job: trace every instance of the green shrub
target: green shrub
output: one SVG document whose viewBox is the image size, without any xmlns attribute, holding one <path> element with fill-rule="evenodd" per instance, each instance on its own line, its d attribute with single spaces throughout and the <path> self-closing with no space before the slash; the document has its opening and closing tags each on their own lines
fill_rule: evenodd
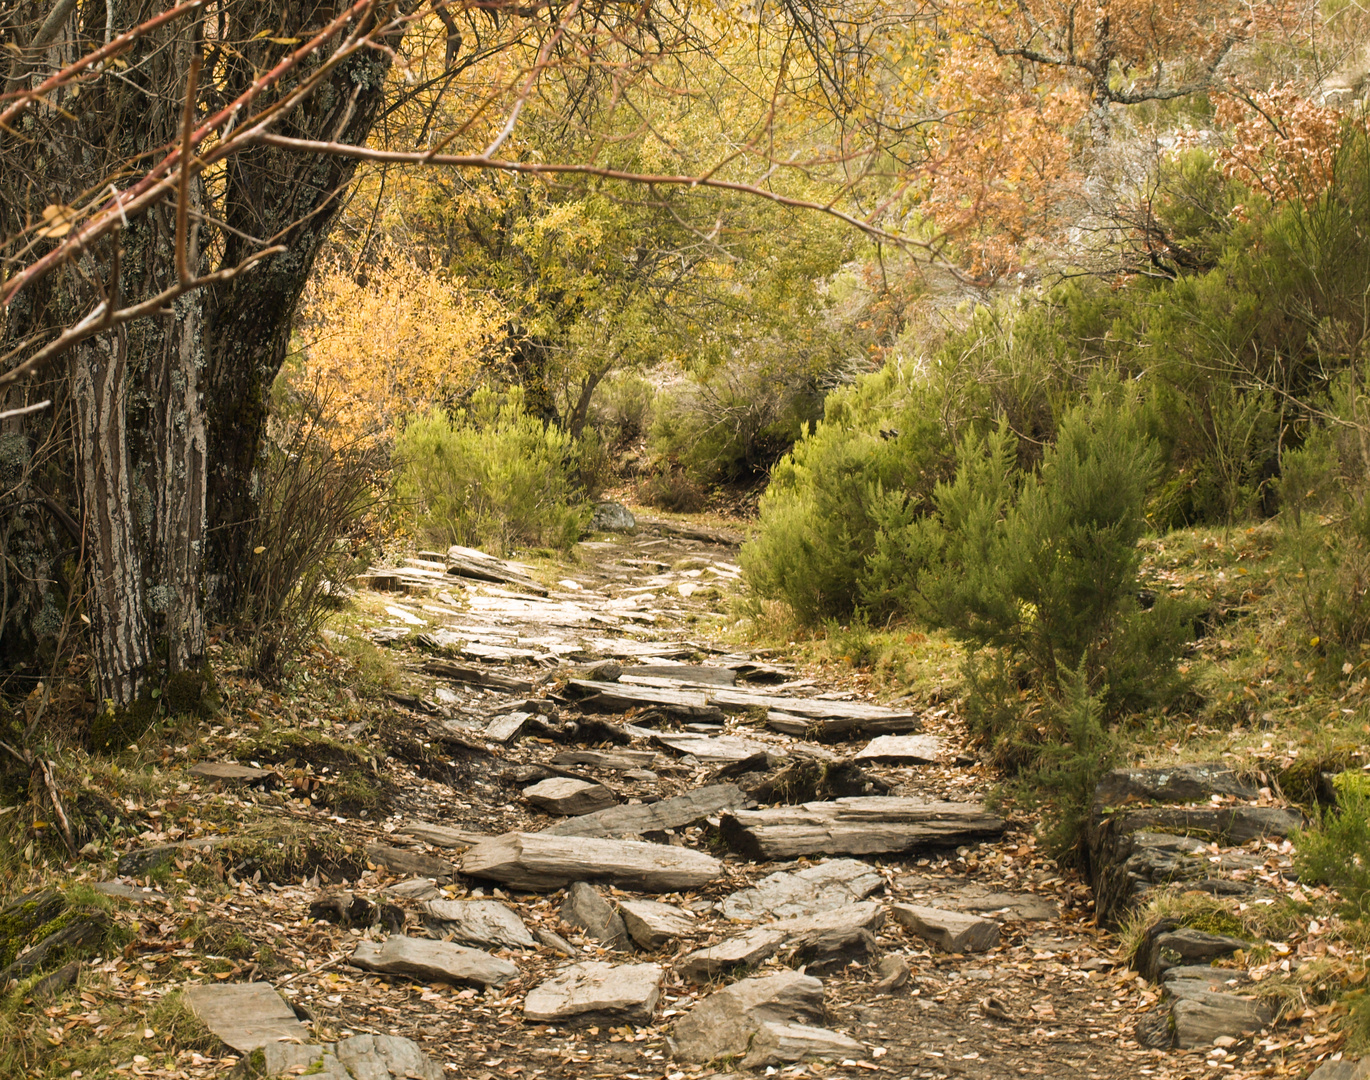
<svg viewBox="0 0 1370 1080">
<path fill-rule="evenodd" d="M 485 389 L 474 394 L 469 408 L 450 415 L 439 410 L 412 421 L 396 442 L 395 453 L 398 464 L 397 490 L 414 512 L 418 530 L 428 544 L 443 546 L 456 543 L 502 553 L 519 544 L 565 548 L 579 539 L 589 521 L 590 509 L 579 502 L 572 475 L 576 462 L 576 445 L 566 433 L 525 413 L 521 394 L 516 388 L 501 396 Z"/>
<path fill-rule="evenodd" d="M 592 422 L 610 446 L 624 446 L 646 435 L 651 428 L 656 392 L 651 383 L 635 372 L 620 371 L 609 374 L 598 387 L 591 410 Z"/>
<path fill-rule="evenodd" d="M 1344 912 L 1348 917 L 1363 918 L 1370 913 L 1370 785 L 1365 774 L 1358 773 L 1341 773 L 1334 782 L 1339 805 L 1325 810 L 1317 827 L 1296 833 L 1293 839 L 1296 847 L 1295 869 L 1304 880 L 1331 885 L 1339 891 L 1344 901 Z"/>
<path fill-rule="evenodd" d="M 1096 699 L 1105 719 L 1172 699 L 1182 686 L 1175 667 L 1190 632 L 1193 614 L 1175 603 L 1159 600 L 1147 611 L 1140 604 L 1138 541 L 1145 530 L 1143 508 L 1156 465 L 1155 448 L 1143 430 L 1135 396 L 1102 385 L 1088 403 L 1070 410 L 1061 420 L 1056 443 L 1046 449 L 1040 467 L 1030 475 L 1015 470 L 1015 439 L 1001 428 L 982 440 L 965 440 L 955 481 L 938 487 L 936 501 L 944 555 L 939 568 L 927 574 L 923 588 L 931 612 L 969 648 L 967 721 L 1002 763 L 1026 768 L 1039 756 L 1032 746 L 1072 744 L 1066 721 L 1079 712 L 1067 700 Z"/>
</svg>

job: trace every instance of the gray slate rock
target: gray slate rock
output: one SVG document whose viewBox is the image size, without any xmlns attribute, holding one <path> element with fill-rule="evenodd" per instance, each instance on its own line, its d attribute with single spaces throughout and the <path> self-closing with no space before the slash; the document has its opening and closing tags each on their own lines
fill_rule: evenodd
<svg viewBox="0 0 1370 1080">
<path fill-rule="evenodd" d="M 597 504 L 593 512 L 591 525 L 594 530 L 608 532 L 631 532 L 636 530 L 637 524 L 635 516 L 618 502 L 606 501 Z"/>
<path fill-rule="evenodd" d="M 588 1022 L 602 1018 L 641 1024 L 650 1022 L 658 999 L 662 968 L 656 964 L 615 965 L 599 962 L 586 962 L 574 965 L 529 991 L 524 1002 L 524 1017 L 537 1023 Z"/>
<path fill-rule="evenodd" d="M 733 967 L 754 965 L 776 954 L 783 954 L 798 962 L 807 962 L 812 970 L 820 972 L 829 967 L 843 964 L 850 959 L 875 952 L 874 931 L 884 924 L 885 910 L 877 903 L 865 902 L 799 918 L 784 920 L 757 927 L 713 945 L 690 953 L 681 960 L 678 969 L 684 978 L 701 981 Z"/>
<path fill-rule="evenodd" d="M 856 755 L 856 760 L 888 760 L 919 764 L 935 764 L 946 747 L 946 741 L 943 737 L 928 735 L 884 735 L 871 740 L 865 748 Z"/>
<path fill-rule="evenodd" d="M 697 932 L 697 928 L 691 916 L 678 907 L 658 902 L 640 900 L 636 901 L 623 901 L 619 903 L 619 912 L 630 936 L 639 947 L 648 950 L 658 949 L 678 938 L 691 936 Z"/>
<path fill-rule="evenodd" d="M 602 784 L 568 777 L 555 776 L 523 789 L 523 795 L 532 805 L 549 813 L 565 816 L 577 816 L 594 813 L 616 806 L 617 800 L 613 792 Z"/>
<path fill-rule="evenodd" d="M 1209 1046 L 1220 1036 L 1239 1037 L 1259 1030 L 1271 1021 L 1270 1009 L 1248 998 L 1232 995 L 1214 994 L 1202 1001 L 1190 1000 L 1176 1000 L 1172 1010 L 1174 1045 L 1181 1050 Z"/>
<path fill-rule="evenodd" d="M 647 833 L 680 828 L 727 810 L 735 809 L 747 805 L 747 797 L 735 784 L 726 783 L 705 786 L 681 795 L 648 804 L 614 806 L 554 824 L 541 832 L 548 835 L 601 837 L 632 839 Z"/>
<path fill-rule="evenodd" d="M 889 907 L 893 918 L 916 935 L 936 945 L 945 951 L 955 953 L 978 952 L 989 950 L 998 945 L 1000 928 L 997 922 L 972 915 L 925 906 L 905 904 L 893 904 Z"/>
<path fill-rule="evenodd" d="M 1324 1062 L 1309 1076 L 1308 1080 L 1370 1080 L 1370 1058 Z"/>
<path fill-rule="evenodd" d="M 243 1053 L 281 1042 L 304 1042 L 311 1033 L 300 1023 L 293 1010 L 268 983 L 215 984 L 190 985 L 184 993 L 186 1004 L 202 1023 L 228 1046 Z"/>
<path fill-rule="evenodd" d="M 431 900 L 423 906 L 431 925 L 444 932 L 450 932 L 455 939 L 473 945 L 491 947 L 536 948 L 536 940 L 516 913 L 504 904 L 493 900 Z"/>
<path fill-rule="evenodd" d="M 975 912 L 994 912 L 999 920 L 1006 922 L 1020 921 L 1045 921 L 1058 918 L 1059 908 L 1055 902 L 1031 893 L 1005 893 L 993 892 L 976 896 L 962 894 L 949 898 L 959 910 Z"/>
<path fill-rule="evenodd" d="M 336 1080 L 443 1080 L 443 1069 L 425 1054 L 409 1039 L 397 1036 L 366 1034 L 333 1043 L 313 1044 L 268 1043 L 264 1046 L 265 1072 L 268 1077 L 310 1075 Z"/>
<path fill-rule="evenodd" d="M 498 986 L 519 976 L 519 970 L 513 964 L 479 950 L 444 942 L 392 934 L 382 945 L 365 939 L 358 942 L 351 959 L 352 965 L 383 974 L 403 975 L 426 981 L 437 981 L 484 986 Z"/>
<path fill-rule="evenodd" d="M 742 1062 L 743 1068 L 756 1069 L 814 1059 L 827 1060 L 862 1056 L 865 1052 L 864 1045 L 844 1035 L 827 1029 L 792 1023 L 767 1022 L 760 1025 Z"/>
<path fill-rule="evenodd" d="M 884 886 L 884 878 L 867 863 L 851 859 L 834 859 L 794 872 L 777 872 L 762 879 L 753 887 L 733 893 L 722 901 L 721 911 L 726 918 L 736 921 L 753 921 L 769 916 L 786 918 L 810 915 L 859 902 Z"/>
<path fill-rule="evenodd" d="M 1141 950 L 1139 970 L 1150 980 L 1159 981 L 1166 970 L 1172 967 L 1191 964 L 1196 961 L 1210 961 L 1228 956 L 1251 947 L 1251 943 L 1238 938 L 1210 933 L 1190 928 L 1159 925 L 1150 930 Z"/>
<path fill-rule="evenodd" d="M 1094 798 L 1097 805 L 1111 807 L 1140 802 L 1177 803 L 1203 803 L 1215 794 L 1249 800 L 1257 798 L 1257 790 L 1224 764 L 1212 763 L 1158 768 L 1117 769 L 1107 774 L 1097 787 Z"/>
<path fill-rule="evenodd" d="M 632 952 L 632 947 L 624 920 L 604 898 L 588 882 L 581 881 L 570 884 L 560 910 L 560 917 L 568 924 L 583 930 L 591 937 L 615 951 Z"/>
<path fill-rule="evenodd" d="M 788 969 L 774 974 L 743 979 L 705 998 L 675 1024 L 671 1036 L 673 1055 L 680 1060 L 704 1063 L 724 1056 L 744 1054 L 753 1036 L 762 1023 L 822 1019 L 824 987 L 819 979 Z"/>
<path fill-rule="evenodd" d="M 462 871 L 471 876 L 499 881 L 514 888 L 532 891 L 551 891 L 580 880 L 602 880 L 621 887 L 650 892 L 667 892 L 697 887 L 715 879 L 722 870 L 719 860 L 692 849 L 633 841 L 590 837 L 560 836 L 543 833 L 511 833 L 475 844 L 462 858 Z"/>
<path fill-rule="evenodd" d="M 398 874 L 413 877 L 430 878 L 437 882 L 448 882 L 452 880 L 454 868 L 450 861 L 420 853 L 380 844 L 372 844 L 366 848 L 366 857 L 370 862 Z"/>
</svg>

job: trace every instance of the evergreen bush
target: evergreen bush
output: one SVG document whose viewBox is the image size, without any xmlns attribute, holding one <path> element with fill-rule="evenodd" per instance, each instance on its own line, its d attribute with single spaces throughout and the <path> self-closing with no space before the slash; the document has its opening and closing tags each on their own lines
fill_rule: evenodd
<svg viewBox="0 0 1370 1080">
<path fill-rule="evenodd" d="M 567 433 L 524 412 L 521 393 L 515 388 L 501 395 L 483 389 L 472 396 L 469 408 L 451 414 L 438 410 L 410 422 L 396 443 L 397 491 L 412 511 L 417 529 L 426 543 L 441 547 L 456 543 L 503 554 L 518 544 L 567 548 L 582 536 L 591 511 L 580 499 L 574 480 L 578 446 Z"/>
</svg>

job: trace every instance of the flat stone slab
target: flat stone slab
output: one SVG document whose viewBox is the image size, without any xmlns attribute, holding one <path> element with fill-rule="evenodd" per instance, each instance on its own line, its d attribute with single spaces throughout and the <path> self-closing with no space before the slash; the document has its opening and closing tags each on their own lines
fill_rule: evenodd
<svg viewBox="0 0 1370 1080">
<path fill-rule="evenodd" d="M 424 822 L 412 822 L 399 829 L 399 834 L 417 839 L 435 846 L 447 848 L 464 848 L 485 839 L 489 838 L 490 834 L 449 828 Z"/>
<path fill-rule="evenodd" d="M 184 992 L 186 1004 L 205 1026 L 227 1045 L 240 1052 L 247 1053 L 271 1044 L 283 1042 L 303 1043 L 312 1033 L 300 1023 L 293 1010 L 268 983 L 241 983 L 237 984 L 205 984 L 190 986 Z"/>
<path fill-rule="evenodd" d="M 251 782 L 259 781 L 277 775 L 270 770 L 230 763 L 200 762 L 188 770 L 191 775 L 215 781 L 226 781 Z"/>
<path fill-rule="evenodd" d="M 571 884 L 559 912 L 562 919 L 570 925 L 583 930 L 591 937 L 615 951 L 632 952 L 632 946 L 625 923 L 621 915 L 587 882 L 579 881 Z"/>
<path fill-rule="evenodd" d="M 517 711 L 495 717 L 489 721 L 484 730 L 484 738 L 503 743 L 507 743 L 521 732 L 532 717 L 531 713 Z"/>
<path fill-rule="evenodd" d="M 410 877 L 426 877 L 438 882 L 450 882 L 455 869 L 450 861 L 425 854 L 379 844 L 372 844 L 366 848 L 366 857 L 370 862 L 398 874 Z"/>
<path fill-rule="evenodd" d="M 547 835 L 634 838 L 646 833 L 680 828 L 724 811 L 740 808 L 747 804 L 747 795 L 734 784 L 714 784 L 650 804 L 620 805 L 556 823 L 541 832 Z"/>
<path fill-rule="evenodd" d="M 789 859 L 808 854 L 853 855 L 896 853 L 975 842 L 1001 835 L 1006 822 L 977 804 L 885 796 L 863 796 L 752 811 L 737 810 L 722 816 L 720 832 L 726 844 L 749 857 L 763 862 Z"/>
<path fill-rule="evenodd" d="M 767 749 L 764 744 L 733 736 L 712 736 L 700 734 L 677 733 L 668 735 L 655 734 L 653 740 L 657 744 L 683 755 L 690 755 L 705 763 L 719 763 L 740 761 Z"/>
<path fill-rule="evenodd" d="M 958 894 L 950 898 L 958 909 L 963 911 L 996 913 L 1000 921 L 1046 921 L 1059 917 L 1059 907 L 1055 902 L 1032 893 L 1007 893 L 991 892 L 980 895 Z"/>
<path fill-rule="evenodd" d="M 650 1022 L 658 1000 L 663 969 L 657 964 L 614 965 L 601 962 L 585 962 L 574 965 L 529 991 L 524 1000 L 524 1018 L 537 1022 L 587 1021 L 603 1018 L 642 1024 Z"/>
<path fill-rule="evenodd" d="M 761 879 L 754 887 L 734 893 L 723 900 L 721 910 L 726 918 L 736 921 L 753 921 L 767 917 L 794 917 L 810 915 L 859 902 L 884 886 L 884 878 L 867 863 L 851 859 L 835 859 L 795 872 L 778 872 Z"/>
<path fill-rule="evenodd" d="M 509 833 L 472 846 L 462 858 L 462 872 L 470 876 L 499 881 L 514 888 L 530 891 L 552 891 L 576 881 L 605 881 L 620 887 L 648 892 L 668 892 L 698 887 L 717 877 L 723 868 L 717 859 L 692 849 L 627 840 L 520 833 Z"/>
<path fill-rule="evenodd" d="M 355 966 L 382 974 L 404 975 L 425 981 L 437 981 L 484 986 L 498 986 L 519 976 L 519 970 L 512 964 L 482 951 L 445 942 L 392 934 L 382 945 L 366 940 L 358 942 L 350 962 Z"/>
<path fill-rule="evenodd" d="M 267 1077 L 308 1075 L 326 1080 L 443 1080 L 443 1069 L 409 1039 L 397 1036 L 365 1034 L 334 1043 L 300 1045 L 275 1043 L 264 1046 L 264 1069 Z"/>
<path fill-rule="evenodd" d="M 856 760 L 889 760 L 933 765 L 945 751 L 946 741 L 943 737 L 928 735 L 883 735 L 871 740 L 856 756 Z"/>
<path fill-rule="evenodd" d="M 1138 802 L 1177 803 L 1204 803 L 1214 794 L 1248 800 L 1258 797 L 1255 787 L 1241 778 L 1228 766 L 1218 763 L 1154 768 L 1118 769 L 1107 774 L 1095 790 L 1094 801 L 1100 807 L 1113 807 Z"/>
<path fill-rule="evenodd" d="M 895 920 L 918 936 L 951 953 L 981 952 L 993 948 L 999 941 L 1000 927 L 997 922 L 972 915 L 925 906 L 905 904 L 892 904 L 889 911 Z"/>
<path fill-rule="evenodd" d="M 469 944 L 488 947 L 536 948 L 537 942 L 518 915 L 506 905 L 494 900 L 430 900 L 423 907 L 430 920 L 458 940 Z"/>
<path fill-rule="evenodd" d="M 638 946 L 647 950 L 658 949 L 681 937 L 693 936 L 698 929 L 692 917 L 685 911 L 675 906 L 653 901 L 633 901 L 621 901 L 617 907 L 629 934 Z"/>
<path fill-rule="evenodd" d="M 561 767 L 568 768 L 577 766 L 607 769 L 613 771 L 624 772 L 646 768 L 654 762 L 659 755 L 651 751 L 636 751 L 624 749 L 609 752 L 577 750 L 559 752 L 553 759 L 552 764 Z"/>
<path fill-rule="evenodd" d="M 745 978 L 705 998 L 675 1024 L 671 1034 L 672 1055 L 681 1060 L 703 1063 L 725 1056 L 739 1056 L 745 1053 L 752 1038 L 762 1023 L 822 1019 L 824 990 L 821 980 L 787 969 L 774 974 Z"/>
<path fill-rule="evenodd" d="M 523 794 L 530 804 L 549 813 L 565 816 L 578 816 L 604 810 L 618 804 L 613 792 L 602 784 L 566 777 L 552 777 L 523 789 Z"/>
<path fill-rule="evenodd" d="M 1307 1079 L 1309 1080 L 1370 1080 L 1370 1058 L 1323 1062 Z"/>
<path fill-rule="evenodd" d="M 1211 1046 L 1216 1038 L 1223 1036 L 1239 1037 L 1259 1030 L 1270 1022 L 1271 1014 L 1268 1009 L 1249 998 L 1232 995 L 1216 994 L 1203 1001 L 1177 1000 L 1172 1009 L 1174 1045 L 1181 1049 Z"/>
<path fill-rule="evenodd" d="M 812 957 L 818 960 L 829 960 L 849 950 L 868 951 L 873 943 L 872 933 L 884 924 L 885 912 L 880 904 L 865 902 L 823 912 L 816 915 L 784 920 L 756 927 L 685 956 L 678 965 L 679 974 L 688 979 L 702 981 L 734 967 L 751 966 L 782 952 L 799 957 Z"/>
<path fill-rule="evenodd" d="M 742 1062 L 742 1067 L 752 1069 L 816 1059 L 843 1059 L 866 1054 L 864 1045 L 849 1037 L 828 1029 L 793 1023 L 766 1022 L 760 1025 L 753 1037 L 749 1050 Z"/>
</svg>

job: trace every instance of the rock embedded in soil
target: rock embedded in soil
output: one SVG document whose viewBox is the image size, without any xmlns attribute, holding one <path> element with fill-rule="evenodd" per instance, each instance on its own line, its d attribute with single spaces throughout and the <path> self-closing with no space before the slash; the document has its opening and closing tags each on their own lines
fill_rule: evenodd
<svg viewBox="0 0 1370 1080">
<path fill-rule="evenodd" d="M 1138 951 L 1138 970 L 1151 981 L 1160 981 L 1168 968 L 1190 964 L 1196 961 L 1210 961 L 1223 958 L 1251 947 L 1251 943 L 1242 939 L 1179 926 L 1170 920 L 1164 920 L 1149 928 Z"/>
<path fill-rule="evenodd" d="M 567 924 L 583 930 L 591 937 L 614 951 L 631 952 L 632 948 L 626 924 L 620 914 L 587 882 L 579 881 L 571 884 L 559 912 L 561 918 Z"/>
<path fill-rule="evenodd" d="M 918 764 L 935 764 L 946 750 L 946 740 L 940 736 L 922 735 L 884 735 L 871 740 L 866 747 L 856 755 L 856 760 L 882 760 Z"/>
<path fill-rule="evenodd" d="M 412 1041 L 399 1036 L 366 1034 L 330 1044 L 267 1043 L 263 1047 L 265 1076 L 302 1076 L 321 1077 L 325 1080 L 443 1080 L 443 1070 Z"/>
<path fill-rule="evenodd" d="M 521 733 L 532 718 L 532 713 L 516 711 L 494 717 L 489 721 L 484 730 L 484 737 L 492 741 L 507 743 Z"/>
<path fill-rule="evenodd" d="M 366 940 L 358 942 L 351 959 L 352 965 L 382 974 L 403 975 L 425 981 L 443 981 L 461 985 L 498 986 L 519 976 L 519 970 L 512 964 L 482 951 L 446 942 L 392 935 L 382 945 Z"/>
<path fill-rule="evenodd" d="M 820 979 L 794 971 L 787 970 L 773 974 L 742 979 L 702 1000 L 674 1025 L 671 1034 L 672 1055 L 680 1060 L 703 1063 L 725 1056 L 739 1056 L 745 1053 L 752 1038 L 762 1023 L 823 1019 L 823 989 Z"/>
<path fill-rule="evenodd" d="M 1207 802 L 1213 794 L 1245 800 L 1254 800 L 1258 793 L 1254 786 L 1243 780 L 1225 764 L 1212 763 L 1158 768 L 1119 769 L 1108 773 L 1095 789 L 1095 804 L 1106 809 L 1132 803 L 1188 803 Z"/>
<path fill-rule="evenodd" d="M 772 861 L 816 854 L 841 855 L 889 854 L 978 842 L 1002 835 L 1006 822 L 977 804 L 883 796 L 867 796 L 751 811 L 738 810 L 722 816 L 720 830 L 726 845 L 755 860 Z"/>
<path fill-rule="evenodd" d="M 304 1042 L 311 1034 L 299 1021 L 293 1010 L 268 983 L 214 983 L 188 986 L 184 992 L 186 1005 L 204 1025 L 228 1046 L 243 1054 L 274 1043 L 287 1042 Z"/>
<path fill-rule="evenodd" d="M 276 773 L 269 770 L 232 763 L 210 762 L 200 762 L 188 770 L 190 774 L 200 778 L 215 781 L 252 783 L 261 782 L 273 777 L 279 778 Z"/>
<path fill-rule="evenodd" d="M 651 892 L 669 892 L 698 887 L 718 877 L 723 867 L 717 859 L 692 849 L 628 840 L 552 835 L 545 833 L 510 833 L 475 844 L 462 858 L 462 872 L 470 876 L 498 881 L 517 889 L 538 892 L 560 889 L 574 881 L 604 881 L 623 888 Z"/>
<path fill-rule="evenodd" d="M 411 877 L 430 878 L 439 883 L 452 881 L 454 870 L 452 862 L 424 854 L 379 844 L 372 844 L 366 848 L 366 857 L 372 863 L 395 873 Z"/>
<path fill-rule="evenodd" d="M 602 784 L 566 777 L 555 776 L 523 789 L 523 794 L 530 804 L 549 813 L 565 816 L 577 816 L 594 813 L 615 806 L 618 802 L 613 792 Z"/>
<path fill-rule="evenodd" d="M 601 768 L 619 772 L 629 772 L 649 767 L 659 755 L 650 751 L 619 750 L 607 752 L 601 751 L 572 750 L 559 752 L 553 759 L 552 764 L 564 768 L 581 767 Z"/>
<path fill-rule="evenodd" d="M 494 900 L 431 900 L 422 906 L 431 925 L 445 933 L 450 933 L 454 939 L 472 945 L 494 948 L 505 947 L 528 949 L 536 948 L 536 940 L 516 913 L 504 904 Z"/>
<path fill-rule="evenodd" d="M 654 901 L 620 901 L 619 912 L 630 936 L 639 947 L 648 950 L 656 950 L 678 938 L 691 936 L 697 932 L 697 927 L 692 917 L 678 907 Z"/>
<path fill-rule="evenodd" d="M 1307 1080 L 1370 1080 L 1370 1058 L 1325 1061 L 1309 1076 Z"/>
<path fill-rule="evenodd" d="M 659 996 L 662 968 L 656 964 L 613 965 L 601 962 L 583 962 L 572 966 L 529 991 L 524 1000 L 524 1015 L 527 1020 L 548 1023 L 586 1023 L 601 1019 L 640 1024 L 650 1023 Z"/>
<path fill-rule="evenodd" d="M 655 734 L 652 740 L 659 745 L 683 755 L 688 755 L 703 763 L 731 762 L 744 760 L 765 749 L 763 744 L 732 736 L 715 736 L 700 734 L 679 733 L 670 735 Z"/>
<path fill-rule="evenodd" d="M 816 971 L 832 966 L 844 964 L 850 959 L 868 955 L 875 951 L 873 932 L 883 925 L 885 913 L 881 905 L 869 902 L 850 905 L 809 916 L 783 920 L 757 927 L 686 955 L 678 966 L 680 974 L 687 979 L 701 981 L 733 968 L 758 964 L 773 955 L 782 954 L 807 963 Z"/>
<path fill-rule="evenodd" d="M 793 1023 L 766 1022 L 760 1025 L 753 1037 L 748 1051 L 741 1064 L 745 1069 L 756 1069 L 808 1060 L 859 1057 L 865 1054 L 864 1045 L 840 1033 L 826 1029 Z"/>
<path fill-rule="evenodd" d="M 1000 921 L 1008 922 L 1019 921 L 1047 921 L 1059 917 L 1059 907 L 1055 902 L 1031 893 L 1008 893 L 990 892 L 978 894 L 968 890 L 946 898 L 959 910 L 974 912 L 995 912 Z"/>
<path fill-rule="evenodd" d="M 715 784 L 650 804 L 620 805 L 560 822 L 541 831 L 545 835 L 632 838 L 648 833 L 681 828 L 726 810 L 740 808 L 747 804 L 747 796 L 734 784 Z"/>
<path fill-rule="evenodd" d="M 1001 928 L 997 922 L 971 915 L 921 905 L 893 904 L 889 907 L 893 918 L 916 935 L 951 953 L 981 952 L 994 948 L 999 942 Z"/>
<path fill-rule="evenodd" d="M 1213 1045 L 1214 1040 L 1222 1036 L 1238 1037 L 1258 1031 L 1271 1021 L 1271 1013 L 1268 1008 L 1248 998 L 1235 995 L 1215 994 L 1203 1001 L 1183 999 L 1176 1001 L 1172 1009 L 1172 1027 L 1175 1046 L 1181 1050 Z"/>
<path fill-rule="evenodd" d="M 597 503 L 592 516 L 591 527 L 597 531 L 612 532 L 634 532 L 637 527 L 637 522 L 632 513 L 620 503 L 609 501 Z"/>
<path fill-rule="evenodd" d="M 869 864 L 854 859 L 834 859 L 794 872 L 777 872 L 762 879 L 753 887 L 736 892 L 722 900 L 721 911 L 726 918 L 736 921 L 753 921 L 768 917 L 786 918 L 810 915 L 859 902 L 884 886 L 884 878 Z"/>
</svg>

